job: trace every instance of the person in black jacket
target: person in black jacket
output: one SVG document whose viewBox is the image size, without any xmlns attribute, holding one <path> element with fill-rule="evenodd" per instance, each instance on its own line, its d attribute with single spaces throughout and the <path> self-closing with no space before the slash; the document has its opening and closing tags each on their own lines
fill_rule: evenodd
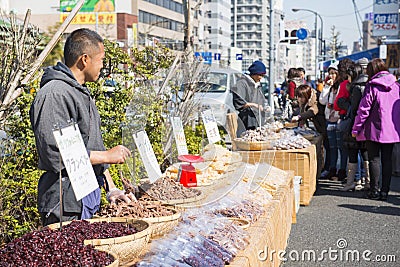
<svg viewBox="0 0 400 267">
<path fill-rule="evenodd" d="M 109 164 L 117 164 L 124 163 L 127 158 L 131 156 L 131 152 L 126 147 L 119 145 L 107 150 L 103 143 L 100 126 L 100 116 L 88 89 L 85 85 L 86 82 L 92 82 L 98 79 L 105 55 L 103 40 L 96 32 L 88 29 L 79 29 L 72 32 L 67 38 L 64 49 L 65 64 L 60 62 L 55 66 L 47 68 L 42 77 L 39 90 L 31 106 L 30 113 L 30 120 L 35 136 L 37 150 L 39 158 L 38 167 L 46 172 L 39 178 L 38 189 L 38 209 L 44 226 L 55 222 L 79 219 L 90 219 L 100 206 L 101 192 L 100 188 L 104 186 L 108 192 L 107 199 L 112 202 L 118 198 L 127 202 L 131 201 L 123 191 L 115 187 L 108 169 Z M 64 165 L 60 165 L 58 148 L 53 133 L 54 124 L 65 125 L 71 118 L 77 123 L 98 183 L 99 187 L 81 200 L 76 199 L 72 186 Z M 59 175 L 62 175 L 63 201 L 63 214 L 59 213 L 60 183 Z"/>
<path fill-rule="evenodd" d="M 368 80 L 368 76 L 364 72 L 362 67 L 358 62 L 348 68 L 347 71 L 348 79 L 350 83 L 349 90 L 350 98 L 338 100 L 338 104 L 340 108 L 348 110 L 348 119 L 351 120 L 351 125 L 353 125 L 355 117 L 357 113 L 358 107 L 364 92 L 365 86 Z M 366 175 L 365 189 L 368 189 L 369 183 L 368 158 L 365 141 L 358 141 L 351 135 L 351 126 L 349 130 L 350 131 L 343 133 L 344 148 L 347 148 L 349 157 L 348 170 L 348 177 L 345 186 L 340 190 L 343 191 L 355 190 L 355 175 L 357 170 L 358 156 L 360 151 L 363 159 Z"/>
</svg>

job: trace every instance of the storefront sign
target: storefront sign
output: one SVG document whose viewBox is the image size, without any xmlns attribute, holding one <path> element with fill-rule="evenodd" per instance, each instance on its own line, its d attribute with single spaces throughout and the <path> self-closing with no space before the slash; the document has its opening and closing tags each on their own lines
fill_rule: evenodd
<svg viewBox="0 0 400 267">
<path fill-rule="evenodd" d="M 202 112 L 202 119 L 205 126 L 205 128 L 208 140 L 209 140 L 209 143 L 215 143 L 221 140 L 221 139 L 218 128 L 217 123 L 211 109 L 209 109 Z"/>
<path fill-rule="evenodd" d="M 171 122 L 173 130 L 174 136 L 176 143 L 178 154 L 179 155 L 185 155 L 189 154 L 188 151 L 185 135 L 181 119 L 179 118 L 181 117 L 171 117 Z"/>
<path fill-rule="evenodd" d="M 116 22 L 116 14 L 114 13 L 78 13 L 74 18 L 71 23 L 72 24 L 94 24 L 98 25 L 111 24 L 115 24 Z M 62 13 L 60 16 L 60 22 L 64 22 L 64 20 L 68 17 L 69 13 Z"/>
<path fill-rule="evenodd" d="M 72 24 L 94 24 L 98 25 L 109 24 L 116 24 L 115 0 L 86 0 L 79 12 L 75 17 L 71 23 Z M 63 12 L 60 16 L 60 22 L 64 22 L 69 14 L 64 12 L 70 12 L 75 6 L 79 0 L 60 0 L 60 11 Z"/>
<path fill-rule="evenodd" d="M 133 134 L 133 137 L 144 165 L 147 172 L 150 183 L 154 183 L 156 180 L 160 178 L 162 174 L 160 168 L 149 139 L 147 133 L 144 131 L 140 131 L 140 132 Z"/>
<path fill-rule="evenodd" d="M 86 0 L 81 9 L 80 8 L 80 12 L 114 12 L 115 10 L 115 0 Z M 63 12 L 70 12 L 75 6 L 78 2 L 80 0 L 60 0 L 60 11 Z"/>
<path fill-rule="evenodd" d="M 60 129 L 54 130 L 53 133 L 61 155 L 64 165 L 69 177 L 75 196 L 78 201 L 99 187 L 97 180 L 81 135 L 81 134 L 77 124 Z"/>
<path fill-rule="evenodd" d="M 398 34 L 399 22 L 398 18 L 399 14 L 398 9 L 399 11 L 399 5 L 398 0 L 374 0 L 373 13 L 374 13 L 373 28 L 373 36 L 397 36 Z"/>
</svg>

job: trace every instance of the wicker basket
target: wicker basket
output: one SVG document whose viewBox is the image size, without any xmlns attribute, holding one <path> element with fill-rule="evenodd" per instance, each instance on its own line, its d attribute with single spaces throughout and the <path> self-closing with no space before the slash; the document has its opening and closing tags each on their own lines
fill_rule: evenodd
<svg viewBox="0 0 400 267">
<path fill-rule="evenodd" d="M 134 259 L 140 254 L 147 243 L 148 243 L 152 229 L 149 223 L 143 220 L 139 220 L 130 218 L 124 218 L 113 217 L 109 218 L 102 218 L 88 219 L 89 223 L 98 222 L 108 222 L 127 223 L 132 225 L 139 231 L 135 234 L 113 238 L 85 240 L 84 243 L 85 245 L 92 244 L 96 249 L 104 251 L 110 251 L 116 255 L 120 263 L 128 262 Z M 59 222 L 54 224 L 48 225 L 49 228 L 54 229 L 59 228 Z M 63 226 L 71 223 L 71 220 L 67 222 L 63 222 Z"/>
<path fill-rule="evenodd" d="M 204 198 L 205 196 L 203 192 L 201 191 L 199 191 L 199 195 L 195 196 L 195 197 L 179 199 L 162 200 L 158 200 L 163 204 L 168 205 L 176 205 L 189 203 L 198 201 Z"/>
<path fill-rule="evenodd" d="M 237 150 L 255 151 L 260 150 L 268 150 L 273 149 L 273 146 L 271 141 L 267 141 L 251 142 L 242 141 L 237 139 L 235 139 L 234 142 L 236 145 Z"/>
<path fill-rule="evenodd" d="M 175 226 L 177 226 L 181 217 L 181 213 L 177 210 L 173 208 L 168 207 L 169 210 L 173 211 L 173 215 L 157 217 L 142 218 L 142 220 L 149 222 L 151 225 L 151 239 L 153 239 L 162 236 L 167 233 L 171 231 Z"/>
<path fill-rule="evenodd" d="M 110 263 L 112 264 L 105 266 L 108 267 L 118 267 L 119 265 L 119 259 L 117 254 L 111 251 L 106 251 L 101 249 L 97 249 L 97 250 L 106 252 L 107 253 L 113 257 L 114 259 L 113 263 Z"/>
<path fill-rule="evenodd" d="M 292 129 L 298 127 L 298 123 L 296 122 L 285 122 L 284 127 L 288 129 Z"/>
<path fill-rule="evenodd" d="M 310 141 L 316 136 L 313 134 L 301 134 L 302 136 L 303 137 L 308 140 Z"/>
</svg>

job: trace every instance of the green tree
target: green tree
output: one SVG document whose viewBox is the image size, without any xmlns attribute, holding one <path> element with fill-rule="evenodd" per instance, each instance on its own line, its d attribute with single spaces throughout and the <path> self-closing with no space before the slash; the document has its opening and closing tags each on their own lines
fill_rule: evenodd
<svg viewBox="0 0 400 267">
<path fill-rule="evenodd" d="M 58 61 L 62 61 L 63 57 L 63 43 L 61 39 L 60 39 L 52 50 L 46 58 L 44 62 L 42 63 L 42 67 L 45 67 L 55 65 Z M 50 41 L 53 36 L 57 31 L 61 24 L 61 22 L 57 22 L 55 25 L 48 27 L 47 32 L 43 34 L 43 38 L 41 44 L 43 47 Z"/>
<path fill-rule="evenodd" d="M 332 58 L 338 58 L 339 56 L 339 51 L 342 46 L 342 42 L 340 40 L 340 32 L 336 30 L 335 26 L 332 26 L 331 29 L 330 48 L 331 48 L 330 53 L 329 53 Z"/>
</svg>

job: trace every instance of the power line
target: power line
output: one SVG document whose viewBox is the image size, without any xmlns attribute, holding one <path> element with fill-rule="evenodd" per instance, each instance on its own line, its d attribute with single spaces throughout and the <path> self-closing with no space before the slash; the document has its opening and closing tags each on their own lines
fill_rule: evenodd
<svg viewBox="0 0 400 267">
<path fill-rule="evenodd" d="M 338 15 L 325 15 L 321 13 L 321 16 L 325 17 L 329 17 L 333 18 L 340 17 L 350 16 L 354 14 L 353 12 L 351 13 L 344 14 Z M 374 5 L 372 4 L 364 8 L 357 10 L 359 11 L 363 11 L 368 9 L 372 7 Z"/>
<path fill-rule="evenodd" d="M 357 7 L 355 0 L 353 0 L 354 12 L 356 20 L 359 33 L 361 42 L 360 42 L 362 45 L 362 34 L 360 26 L 360 21 L 362 21 L 362 19 L 361 18 L 358 10 Z M 356 16 L 359 15 L 359 17 Z"/>
</svg>

